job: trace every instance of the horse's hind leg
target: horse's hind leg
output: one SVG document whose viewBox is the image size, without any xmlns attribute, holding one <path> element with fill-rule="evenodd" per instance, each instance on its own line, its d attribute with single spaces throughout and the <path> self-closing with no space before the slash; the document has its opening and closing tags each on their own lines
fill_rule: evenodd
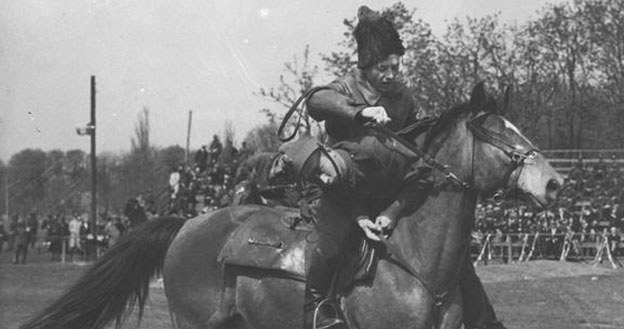
<svg viewBox="0 0 624 329">
<path fill-rule="evenodd" d="M 229 266 L 224 264 L 224 271 L 223 275 L 224 283 L 219 304 L 217 308 L 207 321 L 204 326 L 205 329 L 229 329 L 235 327 L 236 315 L 236 272 Z"/>
</svg>

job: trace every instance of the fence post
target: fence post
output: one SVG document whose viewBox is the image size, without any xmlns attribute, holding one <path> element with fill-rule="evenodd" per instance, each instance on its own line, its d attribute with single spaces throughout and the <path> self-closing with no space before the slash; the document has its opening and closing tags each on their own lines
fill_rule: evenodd
<svg viewBox="0 0 624 329">
<path fill-rule="evenodd" d="M 609 247 L 606 244 L 606 236 L 602 236 L 604 237 L 601 237 L 600 242 L 597 244 L 598 246 L 596 254 L 594 261 L 594 265 L 592 266 L 597 267 L 598 263 L 602 263 L 602 261 L 604 250 L 605 247 Z"/>
<path fill-rule="evenodd" d="M 484 240 L 485 241 L 478 256 L 473 265 L 473 266 L 477 266 L 480 261 L 482 260 L 485 253 L 486 249 L 489 245 L 491 236 L 491 234 L 487 234 L 487 235 Z M 487 266 L 487 259 L 486 257 L 485 263 Z"/>
<path fill-rule="evenodd" d="M 536 232 L 534 238 L 533 242 L 532 243 L 531 249 L 525 260 L 525 262 L 527 262 L 532 258 L 536 245 L 539 236 L 539 232 Z"/>
<path fill-rule="evenodd" d="M 565 261 L 567 257 L 569 249 L 569 243 L 567 239 L 564 239 L 564 242 L 562 248 L 561 254 L 559 260 L 560 261 Z"/>
<path fill-rule="evenodd" d="M 615 268 L 621 267 L 621 265 L 618 260 L 613 257 L 610 250 L 611 248 L 610 249 L 611 246 L 609 245 L 608 236 L 605 236 L 605 240 L 607 256 L 613 269 L 617 269 Z"/>
<path fill-rule="evenodd" d="M 507 248 L 508 258 L 507 263 L 509 264 L 513 263 L 513 256 L 511 236 L 509 235 L 507 235 L 507 239 L 506 240 L 507 244 Z"/>
<path fill-rule="evenodd" d="M 61 254 L 61 263 L 64 264 L 65 264 L 66 260 L 66 244 L 65 237 L 61 236 L 62 253 Z"/>
<path fill-rule="evenodd" d="M 522 262 L 524 258 L 526 253 L 526 249 L 528 241 L 529 235 L 530 234 L 526 233 L 523 238 L 523 243 L 520 255 L 518 261 L 518 262 Z"/>
</svg>

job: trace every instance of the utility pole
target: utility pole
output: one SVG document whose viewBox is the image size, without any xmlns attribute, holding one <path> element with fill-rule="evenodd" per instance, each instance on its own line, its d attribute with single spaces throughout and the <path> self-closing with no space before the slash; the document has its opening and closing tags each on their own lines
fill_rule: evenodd
<svg viewBox="0 0 624 329">
<path fill-rule="evenodd" d="M 188 125 L 187 132 L 186 147 L 185 160 L 185 164 L 187 165 L 189 164 L 189 160 L 190 148 L 189 150 L 190 144 L 190 137 L 192 122 L 192 110 L 189 110 Z"/>
<path fill-rule="evenodd" d="M 5 172 L 4 178 L 5 178 L 5 217 L 7 221 L 9 218 L 9 194 L 8 175 L 8 167 L 7 165 Z"/>
<path fill-rule="evenodd" d="M 96 196 L 97 172 L 96 145 L 96 97 L 95 76 L 91 76 L 91 120 L 89 125 L 92 127 L 90 140 L 91 144 L 90 156 L 91 160 L 91 232 L 94 238 L 94 243 L 97 243 L 97 234 L 96 230 L 97 218 L 97 200 Z M 94 260 L 97 256 L 96 255 L 92 255 Z"/>
<path fill-rule="evenodd" d="M 97 200 L 96 196 L 97 176 L 96 145 L 96 97 L 95 76 L 91 76 L 90 105 L 90 113 L 91 119 L 89 123 L 85 125 L 77 125 L 76 130 L 77 134 L 82 136 L 86 135 L 90 135 L 90 140 L 91 184 L 91 194 L 90 217 L 91 234 L 93 235 L 93 243 L 96 244 L 97 240 L 96 223 L 97 225 Z M 95 248 L 94 255 L 90 255 L 94 260 L 97 253 Z"/>
</svg>

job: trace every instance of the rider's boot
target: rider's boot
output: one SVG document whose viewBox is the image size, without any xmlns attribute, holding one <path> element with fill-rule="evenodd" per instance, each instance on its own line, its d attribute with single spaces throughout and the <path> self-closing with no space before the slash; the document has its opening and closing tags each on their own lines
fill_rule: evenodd
<svg viewBox="0 0 624 329">
<path fill-rule="evenodd" d="M 348 328 L 344 322 L 337 317 L 335 307 L 332 302 L 327 299 L 328 298 L 325 292 L 322 292 L 313 288 L 307 288 L 305 292 L 304 313 L 305 329 L 346 329 Z"/>
<path fill-rule="evenodd" d="M 347 329 L 348 327 L 339 317 L 333 302 L 328 295 L 333 277 L 334 273 L 334 269 L 331 263 L 317 247 L 312 253 L 310 259 L 310 267 L 307 278 L 304 299 L 304 329 Z"/>
</svg>

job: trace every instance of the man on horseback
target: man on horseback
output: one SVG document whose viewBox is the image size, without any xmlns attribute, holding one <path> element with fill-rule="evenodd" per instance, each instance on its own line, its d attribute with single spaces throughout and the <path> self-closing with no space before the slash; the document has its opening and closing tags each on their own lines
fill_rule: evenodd
<svg viewBox="0 0 624 329">
<path fill-rule="evenodd" d="M 310 263 L 305 292 L 304 314 L 305 328 L 347 328 L 346 324 L 337 316 L 328 300 L 332 280 L 343 253 L 360 226 L 369 239 L 379 240 L 379 235 L 386 235 L 394 226 L 396 220 L 406 206 L 421 205 L 432 185 L 429 179 L 430 169 L 419 164 L 417 156 L 409 157 L 395 148 L 392 141 L 365 128 L 365 124 L 381 125 L 394 132 L 398 131 L 415 122 L 418 114 L 407 87 L 398 80 L 400 57 L 406 52 L 400 37 L 392 23 L 363 5 L 358 12 L 358 24 L 353 32 L 357 43 L 358 65 L 356 69 L 308 96 L 307 105 L 310 115 L 318 121 L 324 121 L 329 138 L 328 146 L 319 146 L 315 140 L 308 140 L 285 147 L 282 151 L 291 158 L 295 169 L 302 178 L 319 183 L 324 189 L 319 208 L 317 228 L 318 241 L 309 258 Z M 495 314 L 469 259 L 465 262 L 470 265 L 461 281 L 463 298 L 480 307 L 468 307 L 464 318 L 467 328 L 494 328 L 503 326 L 496 320 Z"/>
</svg>

